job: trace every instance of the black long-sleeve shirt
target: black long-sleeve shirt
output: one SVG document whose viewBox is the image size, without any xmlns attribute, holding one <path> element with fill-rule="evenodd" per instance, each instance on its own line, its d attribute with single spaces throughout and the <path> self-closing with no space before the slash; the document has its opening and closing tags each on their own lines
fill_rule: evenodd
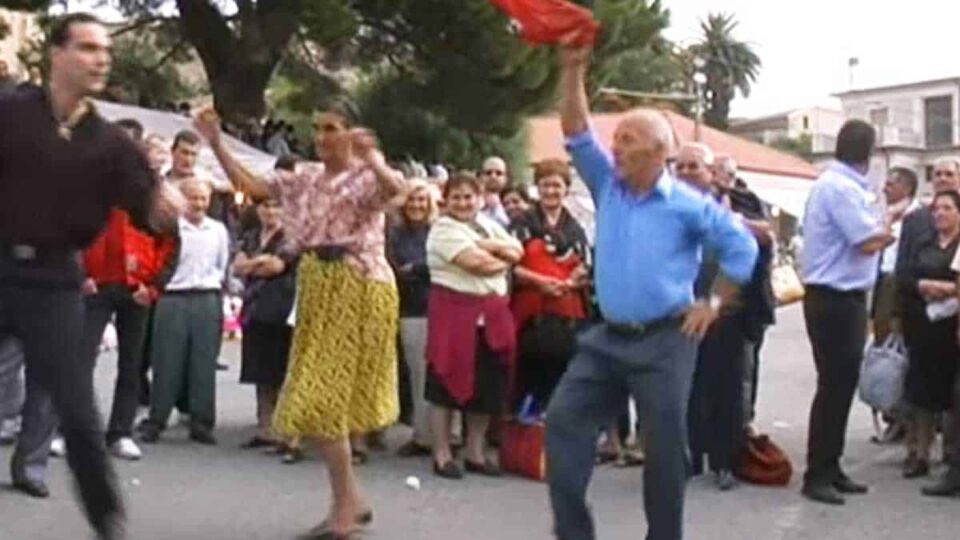
<svg viewBox="0 0 960 540">
<path fill-rule="evenodd" d="M 0 245 L 25 244 L 46 250 L 80 250 L 91 244 L 105 226 L 110 209 L 119 207 L 127 211 L 138 228 L 147 228 L 148 216 L 157 181 L 147 162 L 145 155 L 127 135 L 91 110 L 76 124 L 69 139 L 61 137 L 45 90 L 32 86 L 22 86 L 10 92 L 0 94 Z"/>
</svg>

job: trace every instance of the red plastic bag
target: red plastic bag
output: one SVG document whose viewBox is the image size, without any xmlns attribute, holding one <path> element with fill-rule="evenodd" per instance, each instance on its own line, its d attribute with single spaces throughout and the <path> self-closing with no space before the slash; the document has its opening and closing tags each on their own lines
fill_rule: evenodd
<svg viewBox="0 0 960 540">
<path fill-rule="evenodd" d="M 785 453 L 765 435 L 757 435 L 747 439 L 739 466 L 735 472 L 738 477 L 749 483 L 768 486 L 785 486 L 789 484 L 793 470 L 791 462 Z"/>
<path fill-rule="evenodd" d="M 546 477 L 545 435 L 545 425 L 541 422 L 530 424 L 521 423 L 515 420 L 510 420 L 501 424 L 499 455 L 500 466 L 503 471 L 538 481 L 543 481 Z"/>
<path fill-rule="evenodd" d="M 600 26 L 589 9 L 574 4 L 565 0 L 489 0 L 495 5 L 504 11 L 521 26 L 521 38 L 533 44 L 556 44 L 563 37 L 573 32 L 580 31 L 579 37 L 574 41 L 574 45 L 594 45 Z"/>
</svg>

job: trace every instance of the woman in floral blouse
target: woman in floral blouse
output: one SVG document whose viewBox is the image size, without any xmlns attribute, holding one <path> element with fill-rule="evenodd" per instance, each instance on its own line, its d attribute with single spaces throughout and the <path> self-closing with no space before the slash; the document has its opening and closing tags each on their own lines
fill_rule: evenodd
<svg viewBox="0 0 960 540">
<path fill-rule="evenodd" d="M 314 144 L 320 163 L 304 163 L 293 173 L 279 171 L 265 179 L 256 178 L 243 168 L 221 144 L 217 115 L 210 108 L 199 115 L 195 126 L 207 139 L 231 181 L 255 200 L 276 195 L 284 208 L 284 231 L 299 253 L 297 317 L 288 372 L 274 415 L 274 428 L 278 435 L 312 437 L 319 441 L 329 475 L 334 502 L 326 518 L 306 536 L 331 540 L 348 538 L 373 517 L 358 487 L 351 462 L 350 436 L 372 432 L 390 426 L 398 417 L 396 337 L 399 304 L 393 273 L 385 257 L 385 211 L 390 200 L 405 188 L 403 177 L 387 165 L 374 136 L 366 130 L 351 128 L 347 113 L 321 113 L 316 116 Z"/>
</svg>

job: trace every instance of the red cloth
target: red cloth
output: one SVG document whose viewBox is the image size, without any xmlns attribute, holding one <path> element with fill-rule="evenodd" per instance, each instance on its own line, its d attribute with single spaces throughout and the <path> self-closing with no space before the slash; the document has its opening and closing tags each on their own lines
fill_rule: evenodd
<svg viewBox="0 0 960 540">
<path fill-rule="evenodd" d="M 116 208 L 110 214 L 107 227 L 83 255 L 86 274 L 99 285 L 110 284 L 125 284 L 133 289 L 142 284 L 148 287 L 154 299 L 158 293 L 155 282 L 169 255 L 172 251 L 172 242 L 158 239 L 137 229 L 133 226 L 127 213 Z"/>
<path fill-rule="evenodd" d="M 559 297 L 547 296 L 534 286 L 524 286 L 516 289 L 513 295 L 512 305 L 517 331 L 521 330 L 527 321 L 533 316 L 550 314 L 571 319 L 586 319 L 586 309 L 583 296 L 579 291 L 574 291 Z M 563 280 L 568 279 L 574 270 L 581 265 L 582 261 L 575 253 L 558 260 L 549 250 L 544 239 L 536 238 L 524 244 L 524 255 L 519 265 L 536 273 Z"/>
<path fill-rule="evenodd" d="M 521 38 L 533 44 L 556 44 L 563 37 L 573 32 L 580 31 L 580 35 L 574 43 L 582 46 L 591 45 L 595 42 L 600 26 L 589 9 L 564 0 L 489 0 L 521 25 Z"/>
<path fill-rule="evenodd" d="M 491 350 L 499 355 L 508 370 L 512 370 L 516 345 L 516 338 L 508 297 L 495 295 L 481 296 L 462 293 L 434 284 L 429 292 L 428 311 L 427 361 L 450 395 L 460 404 L 465 404 L 473 397 L 476 366 L 476 349 L 477 323 L 482 315 L 484 322 L 484 335 Z"/>
</svg>

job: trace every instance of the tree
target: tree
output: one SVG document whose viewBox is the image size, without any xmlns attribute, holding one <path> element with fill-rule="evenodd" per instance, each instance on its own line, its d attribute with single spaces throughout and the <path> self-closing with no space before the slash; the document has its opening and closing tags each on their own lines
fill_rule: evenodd
<svg viewBox="0 0 960 540">
<path fill-rule="evenodd" d="M 702 90 L 706 108 L 704 117 L 707 124 L 718 129 L 726 129 L 728 125 L 730 105 L 738 90 L 744 97 L 749 95 L 752 84 L 757 78 L 762 61 L 749 44 L 736 39 L 733 34 L 738 24 L 732 14 L 710 14 L 705 21 L 701 21 L 702 38 L 700 42 L 691 46 L 688 50 L 694 57 L 703 60 L 703 72 L 706 76 L 706 82 Z"/>
</svg>

